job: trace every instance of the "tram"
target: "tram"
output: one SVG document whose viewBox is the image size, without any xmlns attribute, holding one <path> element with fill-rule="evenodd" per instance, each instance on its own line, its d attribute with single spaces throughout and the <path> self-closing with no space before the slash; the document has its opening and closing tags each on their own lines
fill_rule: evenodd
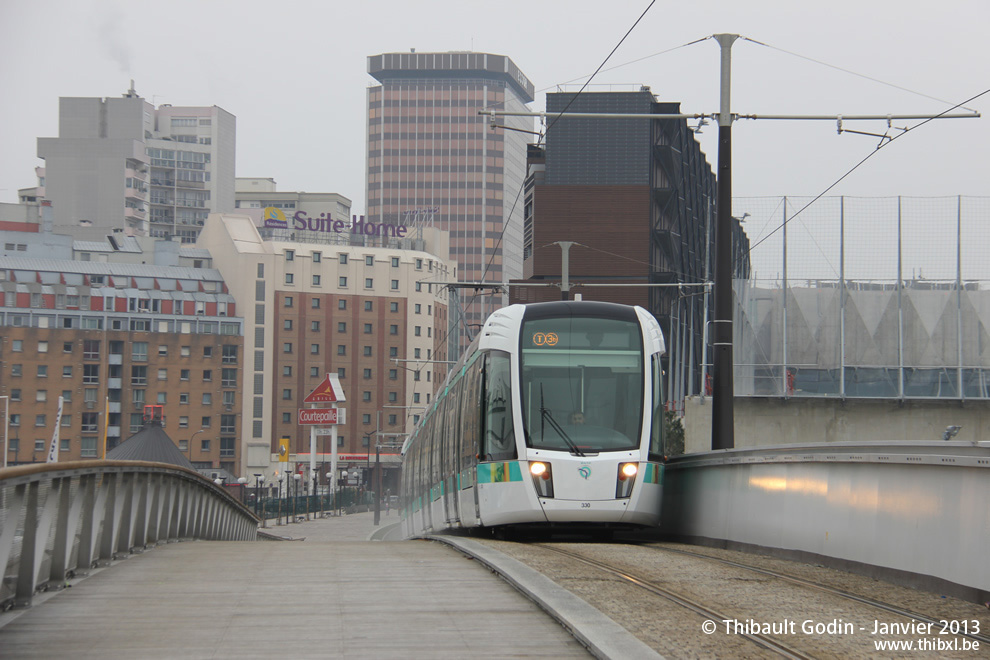
<svg viewBox="0 0 990 660">
<path fill-rule="evenodd" d="M 570 528 L 602 535 L 626 527 L 656 526 L 659 522 L 663 476 L 663 406 L 661 357 L 666 349 L 658 321 L 643 308 L 591 301 L 561 301 L 504 307 L 491 315 L 473 343 L 451 370 L 413 435 L 404 444 L 401 486 L 403 530 L 407 536 L 456 528 Z"/>
</svg>

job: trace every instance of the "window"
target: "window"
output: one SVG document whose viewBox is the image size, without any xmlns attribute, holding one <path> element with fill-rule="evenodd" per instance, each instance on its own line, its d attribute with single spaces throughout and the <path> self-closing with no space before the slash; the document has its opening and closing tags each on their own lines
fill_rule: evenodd
<svg viewBox="0 0 990 660">
<path fill-rule="evenodd" d="M 341 310 L 346 310 L 347 308 L 347 301 L 344 299 L 342 299 L 338 301 L 338 309 Z"/>
<path fill-rule="evenodd" d="M 292 400 L 292 389 L 290 388 L 284 388 L 282 394 L 282 399 L 285 400 Z"/>
<path fill-rule="evenodd" d="M 208 392 L 202 394 L 202 404 L 205 405 L 212 405 L 212 394 Z"/>
<path fill-rule="evenodd" d="M 203 346 L 203 357 L 206 359 L 211 359 L 213 355 L 213 346 Z"/>
<path fill-rule="evenodd" d="M 10 401 L 21 401 L 21 389 L 11 389 L 10 392 Z"/>
<path fill-rule="evenodd" d="M 189 393 L 179 393 L 179 403 L 182 405 L 188 405 L 189 403 Z"/>
<path fill-rule="evenodd" d="M 364 303 L 364 310 L 369 312 L 374 310 L 373 309 L 373 302 L 367 299 Z"/>
<path fill-rule="evenodd" d="M 202 374 L 202 378 L 203 382 L 211 382 L 212 380 L 212 370 L 203 370 Z"/>
<path fill-rule="evenodd" d="M 206 453 L 210 453 L 210 439 L 202 439 L 201 442 L 201 452 Z"/>
<path fill-rule="evenodd" d="M 365 262 L 366 266 L 373 266 L 374 264 L 374 256 L 372 255 L 369 255 L 365 256 Z"/>
<path fill-rule="evenodd" d="M 398 357 L 398 348 L 396 347 L 390 347 L 389 350 L 389 356 L 390 358 L 394 358 Z"/>
<path fill-rule="evenodd" d="M 366 367 L 363 371 L 363 378 L 366 379 L 371 379 L 372 377 L 372 369 Z"/>
<path fill-rule="evenodd" d="M 419 348 L 415 348 L 414 351 L 414 358 L 417 359 L 421 358 L 421 349 Z"/>
<path fill-rule="evenodd" d="M 415 266 L 416 270 L 422 270 L 423 261 L 421 258 L 417 258 L 416 260 L 415 258 Z"/>
<path fill-rule="evenodd" d="M 72 390 L 63 390 L 62 393 L 62 397 L 64 402 L 69 404 L 72 400 Z"/>
<path fill-rule="evenodd" d="M 46 425 L 46 414 L 38 414 L 36 416 L 35 427 L 42 427 Z"/>
<path fill-rule="evenodd" d="M 148 357 L 148 342 L 133 342 L 132 347 L 132 361 L 147 361 Z"/>
<path fill-rule="evenodd" d="M 222 387 L 237 387 L 237 368 L 223 368 L 221 378 L 222 378 L 221 383 Z"/>
<path fill-rule="evenodd" d="M 73 342 L 69 341 L 71 342 L 63 342 L 63 352 L 66 353 L 71 353 L 73 350 Z"/>
<path fill-rule="evenodd" d="M 397 369 L 390 369 L 389 372 L 389 380 L 397 380 Z"/>
<path fill-rule="evenodd" d="M 285 284 L 290 285 L 294 283 L 294 274 L 292 273 L 286 273 L 285 276 Z"/>
<path fill-rule="evenodd" d="M 100 355 L 100 341 L 94 340 L 83 340 L 83 359 L 99 359 Z"/>
<path fill-rule="evenodd" d="M 236 364 L 238 360 L 238 347 L 235 345 L 230 345 L 226 344 L 222 346 L 222 362 L 226 364 Z"/>
<path fill-rule="evenodd" d="M 415 326 L 414 329 L 414 335 L 418 337 L 419 336 L 421 336 L 421 326 Z"/>
<path fill-rule="evenodd" d="M 11 375 L 18 377 L 22 375 L 22 364 L 11 364 Z"/>
<path fill-rule="evenodd" d="M 47 390 L 36 390 L 36 402 L 43 402 L 47 401 Z"/>
<path fill-rule="evenodd" d="M 365 282 L 364 286 L 368 289 L 372 289 L 374 286 L 373 282 L 373 278 L 365 278 Z"/>
<path fill-rule="evenodd" d="M 338 332 L 341 333 L 346 333 L 347 329 L 347 325 L 346 322 L 338 322 Z"/>
<path fill-rule="evenodd" d="M 147 366 L 139 365 L 135 365 L 131 367 L 131 385 L 147 385 Z"/>
<path fill-rule="evenodd" d="M 416 282 L 415 285 L 415 291 L 417 292 L 421 292 L 421 284 L 420 282 Z"/>
<path fill-rule="evenodd" d="M 395 426 L 397 423 L 397 416 L 394 414 L 389 414 L 388 417 L 388 425 L 391 426 Z"/>
<path fill-rule="evenodd" d="M 391 282 L 390 288 L 395 291 L 399 289 L 399 280 L 395 279 L 394 278 Z"/>
<path fill-rule="evenodd" d="M 167 369 L 158 369 L 157 372 L 157 379 L 161 381 L 167 380 Z"/>
<path fill-rule="evenodd" d="M 221 415 L 220 430 L 221 433 L 236 433 L 236 415 L 230 414 Z"/>
<path fill-rule="evenodd" d="M 201 419 L 201 426 L 203 429 L 207 429 L 211 427 L 211 417 L 209 416 L 203 416 Z"/>
<path fill-rule="evenodd" d="M 158 392 L 157 395 L 157 403 L 161 405 L 163 405 L 167 403 L 167 393 L 165 392 Z"/>
<path fill-rule="evenodd" d="M 397 402 L 397 393 L 395 392 L 389 392 L 388 397 L 389 402 L 393 403 Z"/>
<path fill-rule="evenodd" d="M 145 389 L 132 389 L 132 400 L 134 404 L 139 405 L 143 405 L 145 402 Z"/>
<path fill-rule="evenodd" d="M 312 261 L 315 263 L 320 263 L 322 258 L 322 253 L 317 251 L 313 251 L 315 252 L 312 252 Z"/>
<path fill-rule="evenodd" d="M 23 340 L 12 340 L 12 352 L 23 352 Z"/>
<path fill-rule="evenodd" d="M 181 346 L 180 349 L 180 356 L 183 357 L 189 357 L 191 353 L 190 352 L 190 347 L 188 346 Z"/>
<path fill-rule="evenodd" d="M 188 369 L 181 369 L 180 372 L 180 380 L 188 381 L 190 378 L 190 370 Z"/>
<path fill-rule="evenodd" d="M 413 373 L 414 381 L 420 381 L 420 375 L 421 375 L 419 371 L 414 371 Z"/>
<path fill-rule="evenodd" d="M 293 261 L 295 255 L 293 250 L 286 249 L 284 253 L 285 255 L 285 260 L 288 261 Z"/>
<path fill-rule="evenodd" d="M 398 335 L 398 325 L 394 324 L 390 324 L 390 335 Z"/>
<path fill-rule="evenodd" d="M 188 428 L 188 423 L 189 419 L 188 416 L 180 416 L 179 418 L 179 422 L 178 424 L 179 428 Z"/>
<path fill-rule="evenodd" d="M 373 325 L 369 323 L 365 323 L 364 326 L 364 334 L 372 334 L 373 332 Z"/>
<path fill-rule="evenodd" d="M 37 377 L 47 377 L 48 373 L 48 365 L 38 365 L 37 370 Z"/>
<path fill-rule="evenodd" d="M 11 426 L 20 426 L 21 420 L 21 414 L 11 414 L 9 418 Z"/>
<path fill-rule="evenodd" d="M 63 377 L 71 378 L 72 374 L 72 366 L 63 366 L 63 374 L 62 372 Z"/>
<path fill-rule="evenodd" d="M 293 346 L 291 342 L 285 342 L 283 345 L 283 353 L 288 353 L 286 354 L 292 353 L 293 349 Z"/>
<path fill-rule="evenodd" d="M 293 307 L 293 297 L 291 296 L 285 296 L 284 299 L 284 306 L 289 308 Z"/>
<path fill-rule="evenodd" d="M 399 312 L 399 307 L 398 302 L 390 302 L 390 312 L 395 313 Z"/>
<path fill-rule="evenodd" d="M 421 314 L 421 304 L 415 304 L 414 307 L 414 313 L 417 314 Z"/>
<path fill-rule="evenodd" d="M 339 253 L 338 256 L 338 260 L 339 264 L 344 265 L 348 263 L 348 254 L 344 253 Z"/>
<path fill-rule="evenodd" d="M 321 305 L 320 298 L 316 297 L 312 297 L 314 298 L 311 298 L 311 308 L 314 309 L 320 309 Z"/>
<path fill-rule="evenodd" d="M 340 276 L 339 279 L 339 287 L 343 288 L 347 286 L 347 277 L 345 276 Z"/>
<path fill-rule="evenodd" d="M 399 267 L 399 257 L 391 257 L 391 265 L 394 269 L 395 268 Z"/>
<path fill-rule="evenodd" d="M 285 424 L 290 424 L 291 422 L 291 413 L 287 412 L 283 412 L 282 415 L 282 423 Z"/>
<path fill-rule="evenodd" d="M 94 433 L 98 431 L 99 421 L 99 413 L 93 412 L 86 412 L 82 414 L 81 427 L 81 431 L 85 433 Z"/>
<path fill-rule="evenodd" d="M 368 357 L 372 356 L 372 347 L 370 346 L 364 346 L 363 349 L 363 356 Z"/>
<path fill-rule="evenodd" d="M 363 414 L 362 417 L 362 423 L 365 425 L 369 425 L 371 422 L 371 418 L 370 414 Z"/>
<path fill-rule="evenodd" d="M 318 355 L 320 351 L 319 350 L 319 344 L 313 343 L 315 344 L 311 344 L 310 351 L 311 355 Z"/>
<path fill-rule="evenodd" d="M 315 332 L 319 332 L 320 328 L 320 322 L 318 321 L 311 321 L 311 331 Z"/>
<path fill-rule="evenodd" d="M 292 367 L 287 365 L 283 366 L 282 370 L 283 376 L 287 377 L 291 377 L 292 375 Z"/>
<path fill-rule="evenodd" d="M 319 371 L 319 367 L 314 366 L 310 366 L 310 377 L 313 378 L 318 378 L 320 375 Z"/>
<path fill-rule="evenodd" d="M 48 351 L 48 341 L 39 341 L 38 344 L 38 352 L 41 353 L 47 353 Z"/>
<path fill-rule="evenodd" d="M 317 274 L 313 274 L 315 275 L 312 275 L 312 286 L 320 286 L 321 284 L 321 276 Z"/>
<path fill-rule="evenodd" d="M 338 345 L 337 350 L 337 354 L 338 356 L 342 356 L 346 355 L 346 345 Z"/>
<path fill-rule="evenodd" d="M 338 367 L 338 376 L 341 380 L 342 379 L 346 378 L 346 368 L 342 367 Z"/>
<path fill-rule="evenodd" d="M 263 263 L 259 263 L 257 264 L 257 268 L 256 277 L 259 278 L 263 278 L 264 276 L 264 265 Z"/>
<path fill-rule="evenodd" d="M 286 330 L 292 330 L 292 327 L 293 323 L 291 319 L 285 319 L 283 323 L 283 329 Z"/>
</svg>

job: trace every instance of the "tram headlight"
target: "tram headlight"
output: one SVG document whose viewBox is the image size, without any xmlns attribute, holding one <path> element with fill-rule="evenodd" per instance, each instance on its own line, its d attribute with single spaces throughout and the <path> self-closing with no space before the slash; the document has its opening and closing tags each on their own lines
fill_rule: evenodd
<svg viewBox="0 0 990 660">
<path fill-rule="evenodd" d="M 550 498 L 554 497 L 553 488 L 551 467 L 549 463 L 541 461 L 530 461 L 530 471 L 533 481 L 533 483 L 539 497 Z"/>
<path fill-rule="evenodd" d="M 627 463 L 620 463 L 618 466 L 616 488 L 616 498 L 626 498 L 630 497 L 638 470 L 638 463 L 629 462 Z"/>
</svg>

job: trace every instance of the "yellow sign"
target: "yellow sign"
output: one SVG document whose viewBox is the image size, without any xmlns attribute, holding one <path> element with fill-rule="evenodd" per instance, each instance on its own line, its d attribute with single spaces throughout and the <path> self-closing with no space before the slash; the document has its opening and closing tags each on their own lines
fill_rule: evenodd
<svg viewBox="0 0 990 660">
<path fill-rule="evenodd" d="M 290 438 L 284 437 L 279 440 L 279 462 L 288 462 L 289 448 Z"/>
</svg>

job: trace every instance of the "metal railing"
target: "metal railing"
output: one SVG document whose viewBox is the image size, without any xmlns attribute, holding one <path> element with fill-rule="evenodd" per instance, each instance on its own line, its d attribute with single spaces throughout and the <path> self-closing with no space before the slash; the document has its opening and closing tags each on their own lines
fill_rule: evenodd
<svg viewBox="0 0 990 660">
<path fill-rule="evenodd" d="M 220 487 L 193 471 L 166 464 L 134 461 L 79 461 L 63 463 L 27 465 L 0 470 L 0 565 L 4 570 L 0 594 L 0 608 L 28 607 L 37 591 L 63 588 L 67 580 L 119 558 L 163 543 L 189 539 L 216 540 L 256 540 L 258 520 L 251 511 Z"/>
</svg>

